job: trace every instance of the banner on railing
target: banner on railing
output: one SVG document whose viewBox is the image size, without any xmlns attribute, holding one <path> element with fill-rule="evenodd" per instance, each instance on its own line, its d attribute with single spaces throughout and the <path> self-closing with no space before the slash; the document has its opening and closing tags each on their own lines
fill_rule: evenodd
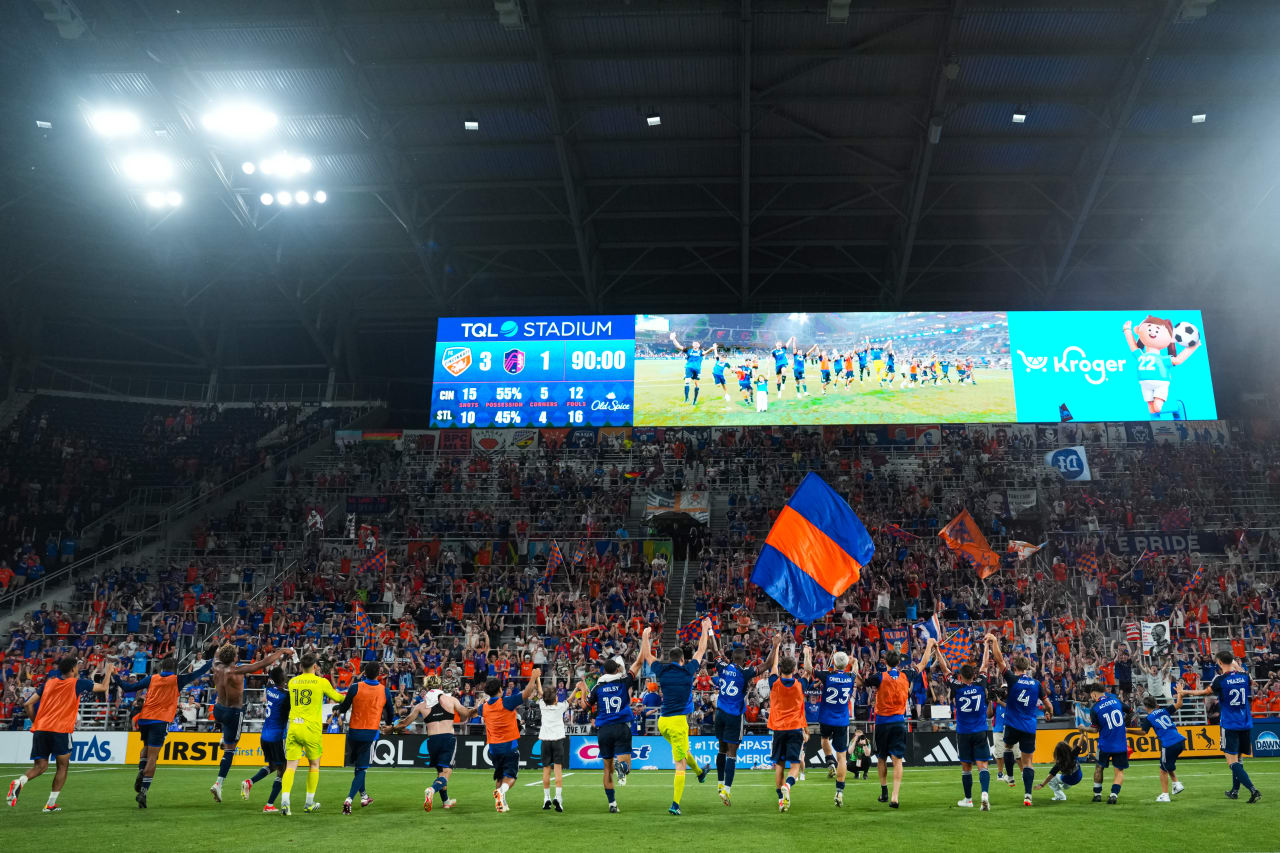
<svg viewBox="0 0 1280 853">
<path fill-rule="evenodd" d="M 75 732 L 72 736 L 70 760 L 73 764 L 125 764 L 128 734 L 123 732 Z M 0 732 L 0 764 L 29 764 L 31 760 L 32 732 Z"/>
<path fill-rule="evenodd" d="M 200 733 L 180 732 L 170 732 L 167 736 L 157 763 L 166 765 L 209 766 L 219 764 L 222 756 L 221 743 L 221 734 L 217 732 Z M 258 733 L 246 733 L 241 736 L 233 760 L 234 766 L 264 766 L 265 760 Z M 345 736 L 338 734 L 323 734 L 321 766 L 334 767 L 343 767 Z M 142 743 L 140 735 L 136 732 L 129 732 L 125 763 L 134 764 L 139 760 Z"/>
<path fill-rule="evenodd" d="M 1199 552 L 1203 554 L 1220 554 L 1225 553 L 1226 540 L 1216 533 L 1205 531 L 1192 531 L 1185 533 L 1167 533 L 1159 532 L 1119 534 L 1115 537 L 1117 550 L 1120 556 L 1136 557 L 1146 551 L 1168 554 Z"/>
<path fill-rule="evenodd" d="M 646 519 L 671 514 L 686 514 L 702 524 L 710 521 L 710 497 L 708 492 L 697 490 L 667 491 L 651 489 L 648 493 L 644 517 Z"/>
</svg>

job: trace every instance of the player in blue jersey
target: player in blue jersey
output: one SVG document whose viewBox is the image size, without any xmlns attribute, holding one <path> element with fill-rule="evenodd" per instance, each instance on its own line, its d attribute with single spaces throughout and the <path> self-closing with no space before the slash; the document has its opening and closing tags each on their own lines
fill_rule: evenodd
<svg viewBox="0 0 1280 853">
<path fill-rule="evenodd" d="M 869 345 L 864 342 L 864 344 L 855 348 L 854 352 L 858 363 L 858 379 L 860 383 L 864 381 L 870 368 L 868 367 L 869 349 Z"/>
<path fill-rule="evenodd" d="M 690 402 L 690 389 L 692 385 L 693 393 L 692 404 L 697 405 L 699 390 L 699 382 L 703 359 L 706 354 L 715 355 L 717 348 L 716 344 L 708 351 L 704 353 L 698 341 L 694 341 L 687 347 L 680 344 L 677 339 L 675 333 L 670 333 L 670 339 L 677 350 L 685 354 L 684 397 L 685 402 Z"/>
<path fill-rule="evenodd" d="M 935 377 L 935 385 L 939 379 L 947 382 L 948 384 L 952 384 L 949 373 L 951 365 L 949 357 L 944 355 L 938 361 L 940 376 Z"/>
<path fill-rule="evenodd" d="M 887 385 L 891 390 L 895 379 L 896 367 L 896 357 L 891 345 L 886 350 L 884 354 L 883 365 L 883 371 L 881 375 L 880 384 L 882 388 Z"/>
<path fill-rule="evenodd" d="M 991 688 L 989 697 L 992 705 L 992 751 L 997 764 L 997 781 L 1006 782 L 1011 788 L 1016 784 L 1013 775 L 1013 763 L 1020 754 L 1020 750 L 1016 744 L 1011 744 L 1007 748 L 1004 742 L 1004 724 L 1006 708 L 1005 704 L 1006 692 L 1003 686 L 996 685 Z"/>
<path fill-rule="evenodd" d="M 997 639 L 988 633 L 983 640 L 984 651 L 981 665 L 977 669 L 969 662 L 962 664 L 955 675 L 933 637 L 929 639 L 923 664 L 927 666 L 931 653 L 936 659 L 953 694 L 959 759 L 961 763 L 963 798 L 956 804 L 963 808 L 972 808 L 972 769 L 976 763 L 979 773 L 981 811 L 990 811 L 989 791 L 990 777 L 988 766 L 991 756 L 988 740 L 988 683 L 984 674 L 990 661 L 991 646 Z"/>
<path fill-rule="evenodd" d="M 1091 729 L 1098 731 L 1098 754 L 1093 776 L 1093 802 L 1102 802 L 1103 773 L 1108 766 L 1113 767 L 1113 781 L 1106 803 L 1116 805 L 1121 790 L 1125 770 L 1129 767 L 1127 733 L 1127 726 L 1132 711 L 1115 696 L 1107 692 L 1105 686 L 1098 682 L 1084 686 L 1093 704 L 1090 710 Z"/>
<path fill-rule="evenodd" d="M 805 374 L 807 357 L 818 349 L 819 345 L 815 344 L 807 350 L 802 351 L 799 345 L 793 345 L 792 350 L 792 357 L 793 361 L 792 368 L 795 389 L 797 397 L 805 397 L 809 396 Z"/>
<path fill-rule="evenodd" d="M 746 693 L 758 677 L 758 672 L 753 668 L 746 666 L 746 650 L 740 647 L 733 650 L 730 661 L 719 666 L 714 681 L 718 691 L 715 700 L 714 733 L 718 743 L 716 766 L 719 799 L 727 806 L 731 805 L 731 790 L 736 772 L 737 751 L 742 740 Z M 765 664 L 766 669 L 772 669 L 773 654 Z"/>
<path fill-rule="evenodd" d="M 1172 794 L 1176 795 L 1184 790 L 1184 786 L 1176 779 L 1176 760 L 1185 747 L 1186 739 L 1178 730 L 1168 711 L 1160 707 L 1151 695 L 1143 698 L 1143 705 L 1146 713 L 1140 722 L 1144 733 L 1155 730 L 1160 746 L 1160 765 L 1161 794 L 1157 797 L 1156 802 L 1170 802 L 1170 785 L 1172 782 Z"/>
<path fill-rule="evenodd" d="M 778 399 L 782 399 L 782 392 L 785 386 L 789 352 L 796 341 L 793 335 L 787 342 L 777 341 L 775 347 L 771 352 L 774 359 L 774 369 L 776 386 L 775 391 Z"/>
<path fill-rule="evenodd" d="M 1073 744 L 1070 737 L 1056 744 L 1053 751 L 1054 763 L 1044 781 L 1035 787 L 1038 791 L 1048 785 L 1053 792 L 1053 801 L 1063 801 L 1067 800 L 1066 789 L 1080 783 L 1084 777 L 1078 760 L 1088 752 L 1088 740 L 1073 734 L 1077 742 Z"/>
<path fill-rule="evenodd" d="M 1219 672 L 1208 687 L 1197 690 L 1186 690 L 1179 686 L 1179 703 L 1182 696 L 1202 696 L 1212 694 L 1218 698 L 1220 718 L 1220 747 L 1230 768 L 1233 780 L 1232 788 L 1224 793 L 1228 799 L 1237 799 L 1241 785 L 1251 792 L 1249 803 L 1257 803 L 1261 798 L 1261 791 L 1254 786 L 1243 765 L 1243 757 L 1252 753 L 1251 677 L 1239 665 L 1231 652 L 1223 651 L 1215 655 Z"/>
<path fill-rule="evenodd" d="M 750 360 L 744 357 L 743 363 L 738 366 L 735 371 L 738 379 L 738 389 L 743 397 L 743 402 L 749 405 L 754 405 L 754 393 L 752 385 L 752 380 L 756 368 L 753 367 Z"/>
<path fill-rule="evenodd" d="M 821 747 L 828 769 L 828 777 L 835 777 L 834 804 L 838 807 L 843 805 L 848 762 L 850 713 L 851 704 L 856 690 L 856 677 L 851 668 L 851 662 L 847 653 L 838 650 L 831 658 L 832 670 L 813 673 L 809 675 L 820 690 L 818 718 Z"/>
<path fill-rule="evenodd" d="M 579 685 L 583 708 L 589 710 L 594 707 L 596 711 L 595 723 L 599 753 L 603 763 L 603 785 L 610 813 L 619 813 L 615 790 L 615 773 L 618 785 L 625 786 L 630 767 L 632 744 L 632 724 L 635 718 L 631 705 L 632 692 L 636 687 L 636 679 L 649 647 L 652 628 L 646 626 L 642 634 L 642 646 L 637 658 L 628 671 L 624 672 L 618 659 L 608 659 L 603 664 L 604 673 L 589 693 L 583 684 Z"/>
<path fill-rule="evenodd" d="M 641 651 L 641 662 L 651 662 L 661 691 L 662 705 L 658 722 L 658 731 L 671 745 L 675 773 L 673 783 L 673 800 L 668 812 L 675 817 L 682 814 L 680 805 L 685 785 L 686 766 L 695 769 L 699 783 L 703 782 L 709 769 L 698 766 L 689 744 L 688 710 L 693 690 L 693 681 L 701 667 L 712 630 L 711 620 L 704 618 L 701 623 L 701 633 L 698 646 L 690 659 L 679 644 L 672 648 L 668 662 L 657 662 L 648 640 L 642 638 Z"/>
<path fill-rule="evenodd" d="M 714 356 L 713 371 L 713 379 L 716 393 L 722 393 L 726 403 L 731 403 L 731 398 L 726 382 L 726 370 L 729 366 L 730 355 L 726 354 L 722 355 L 716 351 L 717 345 L 713 345 L 712 351 Z"/>
<path fill-rule="evenodd" d="M 1032 674 L 1030 661 L 1022 656 L 1016 657 L 1007 665 L 998 642 L 991 645 L 997 668 L 1003 672 L 1007 692 L 1004 728 L 1005 761 L 1012 766 L 1011 745 L 1016 745 L 1021 751 L 1020 761 L 1024 790 L 1024 806 L 1032 806 L 1032 789 L 1034 782 L 1034 758 L 1037 722 L 1037 708 L 1043 707 L 1046 722 L 1052 721 L 1052 706 L 1047 697 L 1043 696 L 1040 683 Z"/>
<path fill-rule="evenodd" d="M 252 786 L 274 772 L 276 776 L 273 781 L 270 796 L 263 809 L 263 813 L 277 813 L 275 803 L 281 791 L 282 780 L 286 764 L 284 753 L 284 741 L 290 703 L 286 677 L 283 668 L 275 667 L 268 672 L 270 682 L 265 690 L 265 714 L 261 729 L 260 742 L 265 764 L 253 777 L 242 781 L 241 790 L 242 799 L 248 800 Z"/>
</svg>

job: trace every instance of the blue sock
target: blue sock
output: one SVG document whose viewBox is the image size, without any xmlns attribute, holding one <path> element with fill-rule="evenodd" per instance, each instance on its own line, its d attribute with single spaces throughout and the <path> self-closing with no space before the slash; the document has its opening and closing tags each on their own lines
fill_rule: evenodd
<svg viewBox="0 0 1280 853">
<path fill-rule="evenodd" d="M 1243 766 L 1242 762 L 1238 762 L 1231 764 L 1233 780 L 1233 790 L 1238 790 L 1241 785 L 1251 791 L 1255 790 L 1249 777 Z"/>
<path fill-rule="evenodd" d="M 1022 776 L 1024 785 L 1025 795 L 1031 795 L 1035 776 L 1034 768 L 1027 767 L 1022 769 Z"/>
<path fill-rule="evenodd" d="M 142 788 L 143 792 L 147 792 L 151 786 L 153 781 L 153 777 L 144 777 L 142 781 Z"/>
<path fill-rule="evenodd" d="M 715 760 L 716 768 L 717 781 L 723 783 L 725 778 L 726 756 L 724 753 L 717 753 Z"/>
<path fill-rule="evenodd" d="M 274 804 L 277 799 L 278 798 L 282 788 L 282 780 L 280 775 L 278 775 L 273 782 L 271 792 L 268 800 L 268 804 Z"/>
<path fill-rule="evenodd" d="M 736 772 L 736 756 L 726 756 L 725 765 L 725 782 L 726 786 L 732 786 Z"/>
<path fill-rule="evenodd" d="M 362 769 L 356 769 L 353 774 L 353 778 L 349 790 L 348 799 L 353 799 L 360 790 L 363 790 L 363 786 L 365 771 Z"/>
<path fill-rule="evenodd" d="M 777 797 L 780 801 L 782 798 L 782 791 L 780 787 L 775 789 Z"/>
<path fill-rule="evenodd" d="M 606 788 L 605 791 L 606 796 L 609 803 L 615 803 L 615 790 L 611 788 Z"/>
<path fill-rule="evenodd" d="M 139 760 L 138 767 L 139 772 L 145 770 L 147 763 L 147 759 L 145 756 Z"/>
<path fill-rule="evenodd" d="M 694 386 L 693 391 L 693 401 L 696 403 L 699 394 L 699 390 L 700 390 L 699 386 Z"/>
<path fill-rule="evenodd" d="M 689 396 L 690 386 L 686 383 L 684 387 L 684 399 L 686 402 L 689 400 Z"/>
<path fill-rule="evenodd" d="M 788 776 L 785 781 L 788 786 L 793 786 L 797 783 L 794 777 Z"/>
<path fill-rule="evenodd" d="M 986 768 L 979 771 L 979 778 L 981 791 L 985 794 L 988 793 L 990 780 L 990 773 Z"/>
<path fill-rule="evenodd" d="M 264 779 L 269 775 L 271 771 L 270 767 L 263 767 L 258 770 L 250 780 L 251 784 L 256 784 Z"/>
<path fill-rule="evenodd" d="M 972 798 L 972 788 L 973 786 L 972 771 L 962 771 L 962 785 L 964 793 L 964 797 L 967 801 Z"/>
<path fill-rule="evenodd" d="M 218 777 L 224 778 L 228 775 L 231 768 L 235 752 L 235 747 L 223 750 L 223 755 L 220 761 Z"/>
<path fill-rule="evenodd" d="M 843 791 L 845 788 L 845 782 L 837 781 L 836 784 L 836 791 Z"/>
<path fill-rule="evenodd" d="M 1010 750 L 1003 753 L 1003 766 L 1004 775 L 1011 777 L 1013 773 L 1014 759 L 1013 752 Z"/>
<path fill-rule="evenodd" d="M 1101 782 L 1095 782 L 1093 785 L 1093 793 L 1096 795 L 1100 795 L 1103 787 Z"/>
<path fill-rule="evenodd" d="M 1121 784 L 1112 783 L 1110 791 L 1112 797 L 1113 796 L 1118 797 L 1121 789 Z"/>
<path fill-rule="evenodd" d="M 442 776 L 438 776 L 432 784 L 432 789 L 438 793 L 447 789 L 447 779 Z"/>
</svg>

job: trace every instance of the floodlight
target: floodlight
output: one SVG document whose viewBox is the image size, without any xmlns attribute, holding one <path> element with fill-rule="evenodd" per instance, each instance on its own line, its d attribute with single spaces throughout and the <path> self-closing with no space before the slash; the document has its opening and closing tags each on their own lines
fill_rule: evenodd
<svg viewBox="0 0 1280 853">
<path fill-rule="evenodd" d="M 314 201 L 318 204 L 324 204 L 327 200 L 327 194 L 324 190 L 320 190 L 315 192 L 313 197 Z"/>
<path fill-rule="evenodd" d="M 662 122 L 661 115 L 655 110 L 651 110 L 646 116 L 646 122 L 648 126 L 653 127 L 660 126 Z"/>
<path fill-rule="evenodd" d="M 172 176 L 174 170 L 173 162 L 168 156 L 158 152 L 137 152 L 124 157 L 121 163 L 121 169 L 123 173 L 129 180 L 139 183 L 151 183 L 168 179 Z"/>
<path fill-rule="evenodd" d="M 224 104 L 213 109 L 202 117 L 202 123 L 206 130 L 221 135 L 244 138 L 258 138 L 278 124 L 278 116 L 272 112 L 251 104 Z"/>
<path fill-rule="evenodd" d="M 311 200 L 310 194 L 304 190 L 299 190 L 294 195 L 296 202 L 300 205 L 307 205 Z"/>
<path fill-rule="evenodd" d="M 270 193 L 263 193 L 260 197 L 260 202 L 265 206 L 269 206 L 273 204 L 275 200 L 274 196 Z"/>
<path fill-rule="evenodd" d="M 151 191 L 145 194 L 145 200 L 148 206 L 155 208 L 160 208 L 164 206 L 166 202 L 165 195 L 162 191 Z"/>
<path fill-rule="evenodd" d="M 1021 124 L 1026 122 L 1027 117 L 1026 113 L 1016 112 L 1012 116 L 1012 122 L 1017 124 Z"/>
<path fill-rule="evenodd" d="M 288 191 L 279 191 L 276 196 L 279 203 L 283 206 L 288 206 L 292 204 L 293 200 L 292 194 Z"/>
<path fill-rule="evenodd" d="M 242 171 L 247 175 L 252 175 L 256 171 L 256 167 L 254 163 L 249 161 L 245 161 L 247 162 L 242 163 Z"/>
<path fill-rule="evenodd" d="M 165 195 L 165 200 L 168 205 L 175 208 L 181 205 L 183 200 L 181 194 L 176 191 L 170 191 Z"/>
<path fill-rule="evenodd" d="M 113 138 L 133 135 L 141 130 L 141 121 L 137 115 L 126 110 L 110 109 L 103 109 L 88 115 L 89 126 L 98 134 L 108 138 Z"/>
<path fill-rule="evenodd" d="M 478 131 L 480 127 L 478 119 L 474 115 L 468 114 L 464 119 L 464 131 Z"/>
<path fill-rule="evenodd" d="M 1194 114 L 1192 117 L 1192 123 L 1196 124 L 1205 123 L 1207 119 L 1207 114 Z"/>
</svg>

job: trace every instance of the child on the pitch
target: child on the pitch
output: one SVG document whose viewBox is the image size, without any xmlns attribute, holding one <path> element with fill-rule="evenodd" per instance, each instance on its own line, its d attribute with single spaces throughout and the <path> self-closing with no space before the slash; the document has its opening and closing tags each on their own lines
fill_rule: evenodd
<svg viewBox="0 0 1280 853">
<path fill-rule="evenodd" d="M 1053 801 L 1066 800 L 1066 789 L 1080 783 L 1083 777 L 1082 771 L 1079 765 L 1079 758 L 1088 752 L 1087 742 L 1082 738 L 1073 746 L 1068 739 L 1060 742 L 1053 748 L 1054 763 L 1045 780 L 1036 786 L 1038 791 L 1048 785 L 1053 792 Z"/>
<path fill-rule="evenodd" d="M 1179 793 L 1185 788 L 1176 778 L 1176 760 L 1185 747 L 1186 738 L 1179 732 L 1166 709 L 1159 708 L 1153 696 L 1147 696 L 1142 700 L 1146 712 L 1141 721 L 1142 728 L 1145 733 L 1154 729 L 1160 744 L 1160 769 L 1161 793 L 1157 798 L 1156 802 L 1170 802 L 1170 782 L 1173 795 Z"/>
</svg>

